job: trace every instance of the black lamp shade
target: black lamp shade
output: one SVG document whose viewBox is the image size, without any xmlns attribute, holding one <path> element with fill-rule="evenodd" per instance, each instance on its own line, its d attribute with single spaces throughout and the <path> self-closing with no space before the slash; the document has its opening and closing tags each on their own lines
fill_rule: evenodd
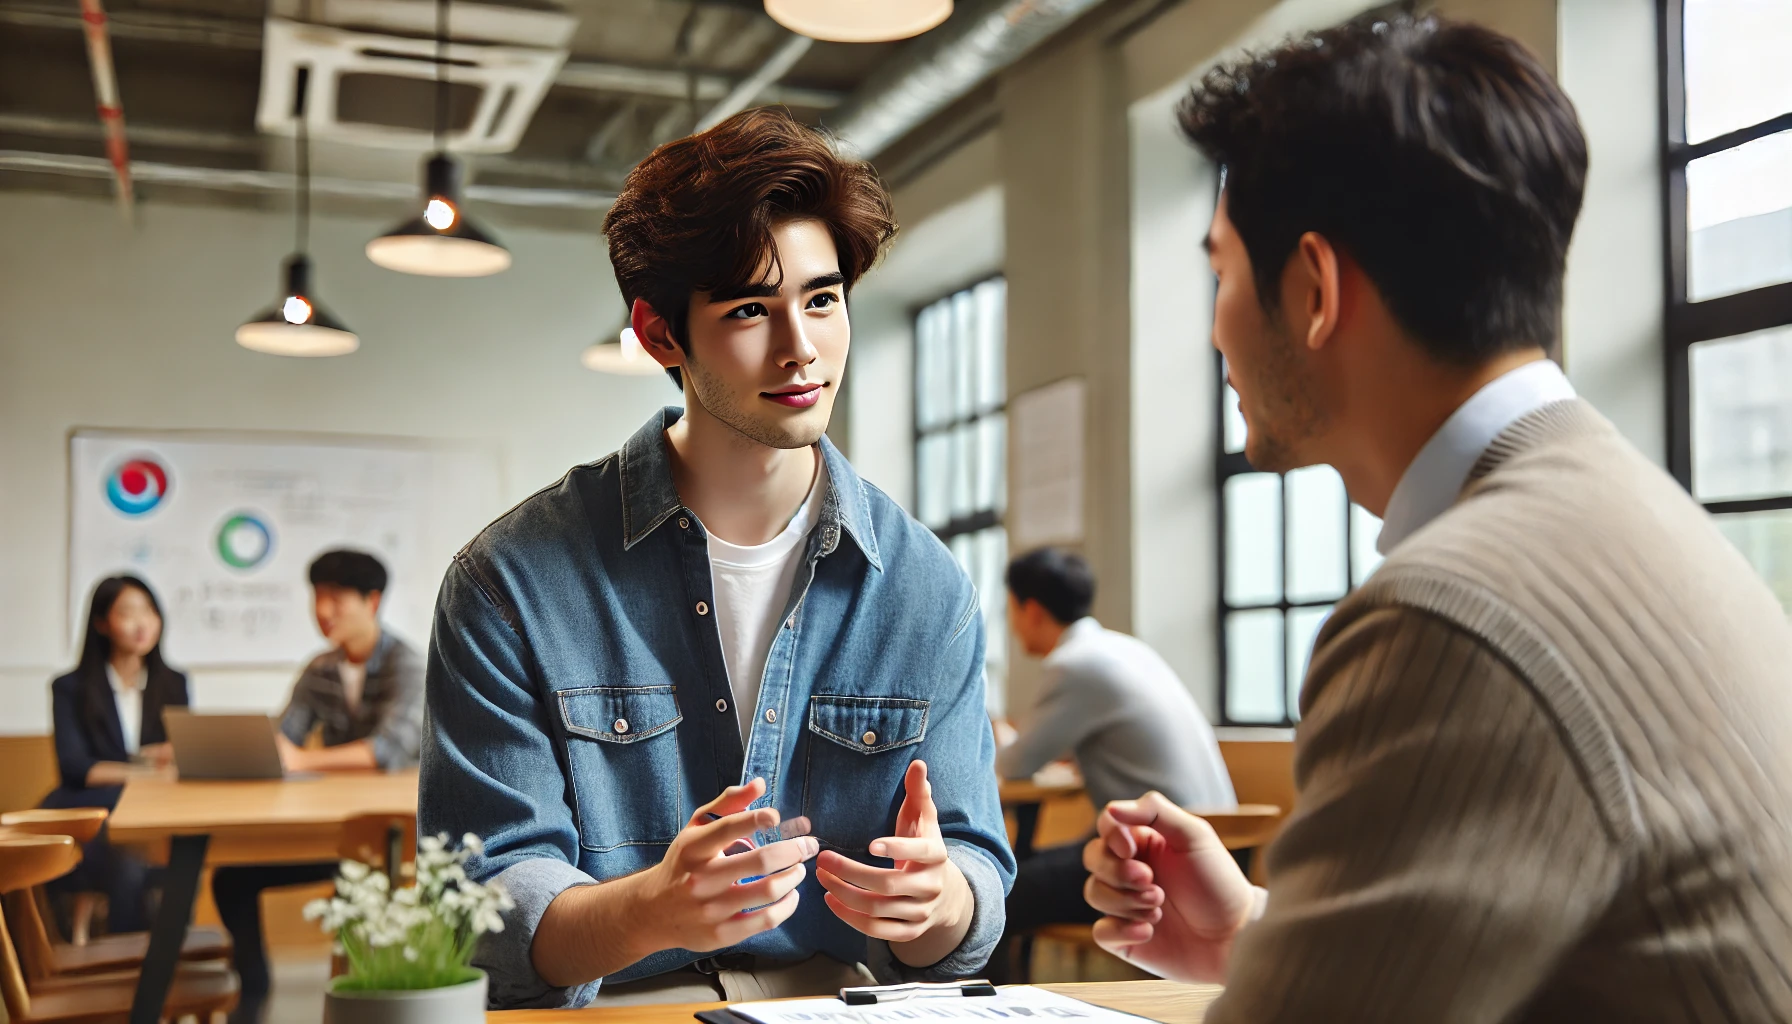
<svg viewBox="0 0 1792 1024">
<path fill-rule="evenodd" d="M 309 259 L 303 254 L 295 254 L 285 262 L 283 274 L 285 287 L 281 300 L 236 330 L 236 341 L 244 347 L 262 353 L 301 357 L 321 357 L 349 354 L 358 348 L 359 338 L 317 302 L 311 290 L 311 267 Z"/>
<path fill-rule="evenodd" d="M 437 277 L 479 277 L 498 273 L 510 267 L 511 255 L 497 239 L 470 220 L 463 210 L 459 165 L 445 154 L 437 153 L 427 163 L 424 213 L 367 242 L 365 253 L 374 264 L 399 272 Z"/>
</svg>

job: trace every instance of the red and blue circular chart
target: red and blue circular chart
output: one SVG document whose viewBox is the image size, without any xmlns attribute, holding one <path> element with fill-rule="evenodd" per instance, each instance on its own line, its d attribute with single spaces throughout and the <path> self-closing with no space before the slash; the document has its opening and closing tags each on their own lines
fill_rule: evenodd
<svg viewBox="0 0 1792 1024">
<path fill-rule="evenodd" d="M 142 516 L 157 508 L 165 499 L 169 491 L 170 478 L 166 468 L 153 457 L 139 455 L 122 460 L 106 475 L 104 487 L 108 501 L 119 512 L 128 516 Z"/>
</svg>

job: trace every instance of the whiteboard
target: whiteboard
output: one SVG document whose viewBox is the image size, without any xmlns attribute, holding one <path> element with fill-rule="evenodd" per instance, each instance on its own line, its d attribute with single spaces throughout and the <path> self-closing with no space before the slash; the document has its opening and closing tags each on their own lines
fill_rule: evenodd
<svg viewBox="0 0 1792 1024">
<path fill-rule="evenodd" d="M 165 654 L 181 667 L 292 665 L 324 648 L 312 613 L 306 567 L 322 551 L 342 546 L 367 551 L 385 563 L 391 579 L 380 610 L 385 624 L 419 648 L 427 642 L 437 590 L 452 555 L 500 512 L 501 482 L 497 456 L 489 450 L 408 444 L 402 441 L 264 434 L 144 433 L 76 430 L 70 440 L 69 637 L 78 651 L 92 588 L 99 579 L 122 572 L 140 576 L 156 590 L 165 615 Z"/>
</svg>

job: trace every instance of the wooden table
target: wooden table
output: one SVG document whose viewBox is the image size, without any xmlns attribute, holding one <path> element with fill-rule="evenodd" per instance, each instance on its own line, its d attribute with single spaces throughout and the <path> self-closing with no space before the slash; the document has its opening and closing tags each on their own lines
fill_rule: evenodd
<svg viewBox="0 0 1792 1024">
<path fill-rule="evenodd" d="M 224 865 L 334 861 L 337 857 L 345 822 L 371 814 L 415 815 L 417 804 L 417 772 L 412 770 L 398 773 L 342 772 L 301 779 L 242 781 L 181 781 L 161 776 L 136 777 L 128 781 L 108 824 L 111 843 L 149 847 L 153 855 L 166 848 L 167 873 L 131 1013 L 131 1024 L 156 1024 L 173 977 L 205 863 Z"/>
<path fill-rule="evenodd" d="M 1222 989 L 1216 985 L 1192 985 L 1162 981 L 1123 982 L 1043 985 L 1039 987 L 1088 1002 L 1170 1024 L 1198 1024 Z M 570 1010 L 528 1010 L 488 1012 L 487 1024 L 692 1024 L 696 1012 L 726 1006 L 724 1002 L 693 1004 L 668 1004 Z"/>
</svg>

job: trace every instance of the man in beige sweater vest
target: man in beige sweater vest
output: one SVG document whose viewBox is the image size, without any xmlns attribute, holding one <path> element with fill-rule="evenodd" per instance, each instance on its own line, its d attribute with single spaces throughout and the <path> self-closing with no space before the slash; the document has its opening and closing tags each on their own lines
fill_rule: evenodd
<svg viewBox="0 0 1792 1024">
<path fill-rule="evenodd" d="M 1157 796 L 1109 805 L 1085 854 L 1100 944 L 1161 976 L 1226 983 L 1210 1024 L 1298 1021 L 1792 1021 L 1792 630 L 1770 593 L 1689 496 L 1580 399 L 1544 353 L 1555 346 L 1565 253 L 1582 194 L 1588 152 L 1571 104 L 1537 61 L 1512 40 L 1465 24 L 1391 19 L 1343 26 L 1210 72 L 1180 112 L 1185 132 L 1226 171 L 1208 246 L 1219 281 L 1213 328 L 1249 425 L 1248 459 L 1267 472 L 1326 462 L 1339 470 L 1353 499 L 1385 518 L 1381 569 L 1337 608 L 1319 636 L 1301 698 L 1295 813 L 1268 853 L 1269 890 L 1252 889 L 1206 825 Z"/>
</svg>

